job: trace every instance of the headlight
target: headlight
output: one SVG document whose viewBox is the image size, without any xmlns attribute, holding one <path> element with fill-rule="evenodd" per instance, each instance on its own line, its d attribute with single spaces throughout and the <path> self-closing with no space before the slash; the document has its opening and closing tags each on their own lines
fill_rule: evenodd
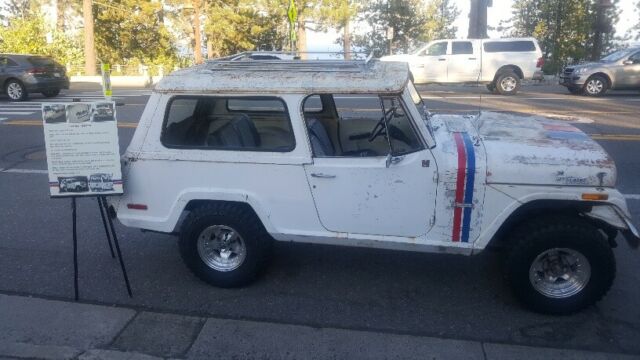
<svg viewBox="0 0 640 360">
<path fill-rule="evenodd" d="M 582 74 L 586 72 L 587 72 L 588 69 L 586 68 L 579 68 L 575 70 L 575 74 Z"/>
</svg>

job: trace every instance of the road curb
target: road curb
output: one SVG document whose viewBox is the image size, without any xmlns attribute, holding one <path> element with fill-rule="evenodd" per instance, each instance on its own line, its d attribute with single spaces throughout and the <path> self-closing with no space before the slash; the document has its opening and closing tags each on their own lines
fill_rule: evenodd
<svg viewBox="0 0 640 360">
<path fill-rule="evenodd" d="M 189 335 L 188 344 L 182 337 L 179 351 L 162 352 L 149 346 L 167 345 L 175 334 L 174 325 L 163 326 L 157 322 L 172 316 L 173 324 L 195 320 L 193 316 L 134 310 L 128 308 L 86 304 L 13 295 L 0 295 L 0 357 L 18 358 L 100 360 L 104 359 L 153 360 L 164 358 L 184 359 L 239 358 L 273 358 L 290 359 L 303 358 L 326 359 L 330 358 L 477 359 L 580 359 L 595 360 L 615 358 L 620 359 L 640 359 L 637 355 L 525 346 L 512 344 L 488 343 L 477 341 L 343 329 L 254 321 L 211 318 L 202 319 L 204 326 L 187 326 L 190 332 L 197 327 L 197 332 Z M 70 325 L 82 326 L 82 332 L 74 332 Z M 104 323 L 115 317 L 110 326 Z M 126 343 L 124 351 L 116 349 Z M 147 330 L 150 336 L 143 335 Z"/>
</svg>

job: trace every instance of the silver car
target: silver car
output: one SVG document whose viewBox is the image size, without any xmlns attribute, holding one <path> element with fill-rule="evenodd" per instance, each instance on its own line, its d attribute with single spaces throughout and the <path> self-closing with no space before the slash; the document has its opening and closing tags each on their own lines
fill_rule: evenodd
<svg viewBox="0 0 640 360">
<path fill-rule="evenodd" d="M 591 96 L 602 96 L 608 89 L 617 90 L 636 90 L 640 89 L 640 47 L 635 47 L 617 51 L 608 55 L 597 62 L 583 64 L 566 67 L 560 77 L 560 85 L 567 87 L 572 94 L 583 94 Z"/>
</svg>

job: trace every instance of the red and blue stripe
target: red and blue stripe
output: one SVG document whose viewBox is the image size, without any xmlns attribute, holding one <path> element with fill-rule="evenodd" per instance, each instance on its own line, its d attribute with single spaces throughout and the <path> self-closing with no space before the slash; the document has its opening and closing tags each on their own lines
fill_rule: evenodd
<svg viewBox="0 0 640 360">
<path fill-rule="evenodd" d="M 458 155 L 458 165 L 456 181 L 454 211 L 452 234 L 452 241 L 457 242 L 468 242 L 471 222 L 476 163 L 474 147 L 468 134 L 466 133 L 453 133 L 454 138 Z"/>
</svg>

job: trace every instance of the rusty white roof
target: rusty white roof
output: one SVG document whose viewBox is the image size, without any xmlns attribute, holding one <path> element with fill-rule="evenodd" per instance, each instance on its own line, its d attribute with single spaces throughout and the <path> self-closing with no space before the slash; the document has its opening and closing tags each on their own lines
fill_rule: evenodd
<svg viewBox="0 0 640 360">
<path fill-rule="evenodd" d="M 380 93 L 397 93 L 403 89 L 408 80 L 408 64 L 400 62 L 322 60 L 258 60 L 254 61 L 209 61 L 203 64 L 176 71 L 165 77 L 153 89 L 158 92 L 186 92 L 201 93 L 206 92 L 277 93 L 322 93 L 326 92 L 349 93 L 375 92 Z"/>
</svg>

